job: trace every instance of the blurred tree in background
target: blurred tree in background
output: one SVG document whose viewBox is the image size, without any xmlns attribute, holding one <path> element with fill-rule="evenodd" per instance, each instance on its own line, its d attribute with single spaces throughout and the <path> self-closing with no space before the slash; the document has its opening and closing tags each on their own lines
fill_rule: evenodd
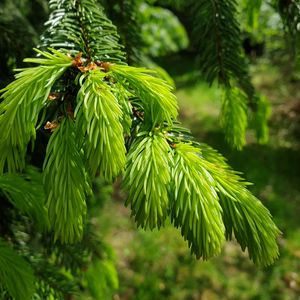
<svg viewBox="0 0 300 300">
<path fill-rule="evenodd" d="M 124 184 L 128 192 L 126 204 L 130 206 L 136 222 L 142 228 L 160 228 L 168 215 L 175 226 L 180 228 L 192 251 L 198 257 L 206 259 L 220 252 L 223 239 L 236 238 L 244 251 L 247 247 L 250 258 L 259 265 L 271 265 L 278 254 L 275 239 L 279 232 L 270 217 L 269 213 L 247 189 L 247 183 L 229 167 L 223 157 L 207 145 L 196 142 L 189 132 L 176 121 L 177 110 L 175 97 L 171 93 L 171 87 L 206 81 L 214 92 L 217 82 L 221 95 L 221 123 L 228 145 L 240 151 L 246 144 L 246 130 L 251 128 L 260 144 L 267 143 L 269 136 L 268 119 L 270 115 L 268 100 L 253 83 L 251 65 L 255 65 L 257 57 L 263 57 L 268 63 L 279 66 L 286 80 L 297 84 L 299 80 L 299 1 L 197 1 L 163 0 L 159 1 L 123 0 L 107 1 L 77 0 L 33 0 L 6 0 L 0 4 L 0 84 L 3 98 L 0 108 L 0 173 L 0 235 L 0 299 L 112 299 L 119 287 L 113 249 L 104 242 L 101 229 L 105 224 L 98 220 L 99 211 L 108 225 L 115 218 L 111 211 L 103 212 L 102 207 L 112 193 L 111 181 L 124 169 L 126 146 L 127 156 Z M 135 256 L 132 268 L 141 275 L 144 261 L 152 266 L 147 279 L 140 280 L 129 274 L 134 283 L 126 282 L 126 272 L 120 275 L 122 280 L 136 291 L 132 294 L 123 293 L 124 299 L 196 299 L 194 286 L 168 289 L 156 284 L 163 276 L 167 282 L 177 281 L 176 255 L 162 236 L 157 236 L 157 245 L 147 241 L 148 237 L 139 231 L 145 247 L 134 248 Z M 192 271 L 196 281 L 209 280 L 209 273 L 193 269 L 194 258 L 185 256 L 180 245 L 178 256 Z M 163 275 L 156 264 L 163 259 L 154 247 L 161 247 L 160 240 L 166 249 L 165 255 L 170 256 L 168 273 Z M 241 278 L 241 282 L 250 293 L 243 297 L 237 293 L 225 295 L 226 299 L 255 299 L 256 293 Z M 211 284 L 221 291 L 226 284 L 226 276 L 216 275 L 213 265 L 209 265 L 211 274 L 218 276 L 220 284 Z M 298 279 L 292 272 L 283 279 L 289 284 L 293 282 L 297 293 Z M 39 66 L 21 70 L 13 83 L 13 69 L 28 66 L 28 62 Z M 268 299 L 277 287 L 271 288 L 256 299 Z M 36 55 L 32 49 L 38 46 L 38 57 L 23 62 L 24 58 Z M 141 68 L 129 68 L 126 63 L 130 66 L 150 68 L 154 73 Z M 227 266 L 219 262 L 222 274 Z M 284 299 L 293 299 L 293 291 Z M 238 161 L 240 152 L 233 152 Z"/>
</svg>

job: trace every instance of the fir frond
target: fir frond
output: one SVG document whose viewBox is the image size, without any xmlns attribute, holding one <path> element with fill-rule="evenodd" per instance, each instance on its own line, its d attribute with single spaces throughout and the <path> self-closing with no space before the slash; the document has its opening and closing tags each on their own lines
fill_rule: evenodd
<svg viewBox="0 0 300 300">
<path fill-rule="evenodd" d="M 145 112 L 145 122 L 151 124 L 152 127 L 161 124 L 165 121 L 171 124 L 178 114 L 177 109 L 178 109 L 175 95 L 172 92 L 172 87 L 168 85 L 165 81 L 157 77 L 154 77 L 156 73 L 147 69 L 113 64 L 110 64 L 109 69 L 113 77 L 127 89 L 129 88 L 133 95 L 137 96 L 141 100 L 143 108 Z"/>
<path fill-rule="evenodd" d="M 228 87 L 232 78 L 237 79 L 244 76 L 246 72 L 245 62 L 243 57 L 239 25 L 236 17 L 237 13 L 237 5 L 235 0 L 230 0 L 226 1 L 220 0 L 213 0 L 209 1 L 203 0 L 197 1 L 190 1 L 190 9 L 194 16 L 193 42 L 197 47 L 199 55 L 199 65 L 205 77 L 210 84 L 216 79 L 222 84 Z"/>
<path fill-rule="evenodd" d="M 46 25 L 47 29 L 42 38 L 42 48 L 47 48 L 64 49 L 69 51 L 74 54 L 81 52 L 91 60 L 107 61 L 121 63 L 125 61 L 125 57 L 118 42 L 119 38 L 115 27 L 104 13 L 103 9 L 96 0 L 78 0 L 74 1 L 62 0 L 50 0 L 50 8 L 52 12 Z"/>
<path fill-rule="evenodd" d="M 34 282 L 34 277 L 33 272 L 28 263 L 20 256 L 8 245 L 0 239 L 0 279 L 1 285 L 9 292 L 10 296 L 16 300 L 31 300 L 35 289 Z"/>
<path fill-rule="evenodd" d="M 295 55 L 296 53 L 297 55 L 299 46 L 300 38 L 299 26 L 300 20 L 300 1 L 298 0 L 287 1 L 285 0 L 274 0 L 274 3 L 278 10 L 284 25 L 285 30 L 288 34 L 290 38 L 290 44 Z"/>
<path fill-rule="evenodd" d="M 54 231 L 55 239 L 59 239 L 63 243 L 72 243 L 81 239 L 83 230 L 83 223 L 86 210 L 86 195 L 91 193 L 87 178 L 81 152 L 78 146 L 75 131 L 75 126 L 74 122 L 70 117 L 66 117 L 54 131 L 48 143 L 45 161 L 44 162 L 44 185 L 46 193 L 46 203 L 48 210 L 49 219 L 51 227 Z"/>
<path fill-rule="evenodd" d="M 6 170 L 12 172 L 23 169 L 25 165 L 25 154 L 27 145 L 31 138 L 35 139 L 35 129 L 38 119 L 39 112 L 46 104 L 48 96 L 54 83 L 65 71 L 67 67 L 71 65 L 71 58 L 54 50 L 51 50 L 52 53 L 44 52 L 40 52 L 45 58 L 41 59 L 37 58 L 27 59 L 24 61 L 33 63 L 44 64 L 39 66 L 30 68 L 22 69 L 15 77 L 17 79 L 1 90 L 3 100 L 0 105 L 0 130 L 1 134 L 0 139 L 0 174 Z"/>
<path fill-rule="evenodd" d="M 222 107 L 221 116 L 221 123 L 228 143 L 239 150 L 244 146 L 245 142 L 245 135 L 248 122 L 247 119 L 247 98 L 243 91 L 236 87 L 226 88 L 224 92 Z"/>
<path fill-rule="evenodd" d="M 240 26 L 238 20 L 238 3 L 234 0 L 225 1 L 221 0 L 215 0 L 209 1 L 201 0 L 197 1 L 189 0 L 184 2 L 181 10 L 185 9 L 190 16 L 193 17 L 191 39 L 191 43 L 198 53 L 198 64 L 206 81 L 211 85 L 216 79 L 223 88 L 228 90 L 236 87 L 242 91 L 239 96 L 243 98 L 237 102 L 244 102 L 253 112 L 254 115 L 257 110 L 257 96 L 249 74 L 248 67 L 242 45 Z M 248 10 L 258 11 L 260 7 L 260 0 L 250 1 L 245 0 L 241 5 L 249 6 Z M 240 136 L 234 142 L 234 147 L 242 148 L 246 140 Z M 236 126 L 241 130 L 245 131 L 245 127 L 247 123 L 244 112 L 238 124 L 244 126 Z M 237 127 L 232 129 L 225 127 L 229 143 L 233 139 L 229 136 L 233 136 L 231 132 L 236 131 Z M 229 120 L 228 116 L 224 116 L 222 120 Z M 239 116 L 235 116 L 235 120 L 238 120 Z"/>
<path fill-rule="evenodd" d="M 140 29 L 142 20 L 140 10 L 141 0 L 104 0 L 105 9 L 110 19 L 117 27 L 118 32 L 120 35 L 120 39 L 123 46 L 124 44 L 124 50 L 126 54 L 126 60 L 129 65 L 140 65 L 144 58 L 143 49 L 145 45 L 143 38 L 142 32 Z"/>
<path fill-rule="evenodd" d="M 172 162 L 172 157 L 170 153 L 170 147 L 162 133 L 157 132 L 148 134 L 144 133 L 141 137 L 137 138 L 131 147 L 128 154 L 126 169 L 124 177 L 124 184 L 129 192 L 128 198 L 125 205 L 131 205 L 132 214 L 135 218 L 137 225 L 143 228 L 151 228 L 149 229 L 159 228 L 163 225 L 167 216 L 169 205 L 168 192 L 170 181 L 170 165 Z"/>
<path fill-rule="evenodd" d="M 98 69 L 90 72 L 85 78 L 84 82 L 79 90 L 77 99 L 78 103 L 75 112 L 75 117 L 78 117 L 76 122 L 85 137 L 85 156 L 87 157 L 89 170 L 91 171 L 93 177 L 98 170 L 103 177 L 110 181 L 122 172 L 125 166 L 126 161 L 125 154 L 126 150 L 123 134 L 123 128 L 121 124 L 122 116 L 122 111 L 120 106 L 109 85 L 102 80 L 107 75 Z"/>
<path fill-rule="evenodd" d="M 214 181 L 207 168 L 207 162 L 200 157 L 200 150 L 194 147 L 191 144 L 177 143 L 174 149 L 174 167 L 172 172 L 173 184 L 171 210 L 171 218 L 175 226 L 181 228 L 181 233 L 185 239 L 187 239 L 192 252 L 199 258 L 207 259 L 219 253 L 224 240 L 224 225 L 222 219 L 222 210 L 219 203 Z"/>
<path fill-rule="evenodd" d="M 237 172 L 233 171 L 222 156 L 213 149 L 206 145 L 200 145 L 201 154 L 207 161 L 211 163 L 211 167 L 208 170 L 215 182 L 223 212 L 223 219 L 226 231 L 226 239 L 233 239 L 233 234 L 241 246 L 242 250 L 248 249 L 249 257 L 253 260 L 255 264 L 266 266 L 272 264 L 278 257 L 279 253 L 276 239 L 280 232 L 274 223 L 268 209 L 254 196 L 246 188 L 249 184 L 242 179 Z"/>
<path fill-rule="evenodd" d="M 2 190 L 9 200 L 17 209 L 31 217 L 38 224 L 41 229 L 46 229 L 48 226 L 48 218 L 46 209 L 44 203 L 45 199 L 40 173 L 33 169 L 28 169 L 25 174 L 4 174 L 0 176 L 0 190 Z"/>
</svg>

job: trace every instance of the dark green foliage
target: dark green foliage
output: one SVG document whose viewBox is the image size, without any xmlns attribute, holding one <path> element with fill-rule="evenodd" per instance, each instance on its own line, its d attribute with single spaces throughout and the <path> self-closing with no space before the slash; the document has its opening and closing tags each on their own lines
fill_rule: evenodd
<svg viewBox="0 0 300 300">
<path fill-rule="evenodd" d="M 48 226 L 48 219 L 47 212 L 46 208 L 44 204 L 44 192 L 42 188 L 42 181 L 39 172 L 33 169 L 28 169 L 26 173 L 21 176 L 17 176 L 13 174 L 5 174 L 0 176 L 0 188 L 7 198 L 20 212 L 25 214 L 30 217 L 32 221 L 36 222 L 40 229 L 46 229 Z"/>
<path fill-rule="evenodd" d="M 286 1 L 288 0 L 274 0 L 274 5 L 278 7 L 277 8 L 279 12 L 284 25 L 285 31 L 287 32 L 289 39 L 289 46 L 292 51 L 294 58 L 298 59 L 297 55 L 299 54 L 298 51 L 300 39 L 299 27 L 300 19 L 300 1 L 298 0 Z"/>
<path fill-rule="evenodd" d="M 0 288 L 5 288 L 12 297 L 17 300 L 30 300 L 33 293 L 35 289 L 34 286 L 34 277 L 33 272 L 28 263 L 22 258 L 8 245 L 1 240 L 0 241 Z"/>
<path fill-rule="evenodd" d="M 50 7 L 52 12 L 47 23 L 48 28 L 42 38 L 42 47 L 46 48 L 50 47 L 58 49 L 65 49 L 77 54 L 80 50 L 90 60 L 95 60 L 115 62 L 119 63 L 124 61 L 124 55 L 121 51 L 115 26 L 111 22 L 105 15 L 102 8 L 93 0 L 78 0 L 74 1 L 64 0 L 50 0 Z"/>
<path fill-rule="evenodd" d="M 193 42 L 196 47 L 199 54 L 199 65 L 207 81 L 211 83 L 216 79 L 227 87 L 231 86 L 231 79 L 238 80 L 245 77 L 246 67 L 241 45 L 241 39 L 239 25 L 236 18 L 237 10 L 237 6 L 235 0 L 223 1 L 218 0 L 208 1 L 202 1 L 190 1 L 191 9 L 194 14 L 194 19 Z"/>
<path fill-rule="evenodd" d="M 32 48 L 38 43 L 39 35 L 43 30 L 43 24 L 48 16 L 47 0 L 2 0 L 0 3 L 0 68 L 1 72 L 0 77 L 0 88 L 6 85 L 9 81 L 13 80 L 13 74 L 12 70 L 13 68 L 22 66 L 22 62 L 23 58 L 32 55 Z"/>
<path fill-rule="evenodd" d="M 222 116 L 222 122 L 226 137 L 230 144 L 237 149 L 241 149 L 245 143 L 245 138 L 240 136 L 245 134 L 247 123 L 247 107 L 251 108 L 255 113 L 257 109 L 257 97 L 248 72 L 248 68 L 242 47 L 241 32 L 237 17 L 237 2 L 233 0 L 227 1 L 218 1 L 220 0 L 206 1 L 188 1 L 184 7 L 189 10 L 193 17 L 191 40 L 192 44 L 196 49 L 198 54 L 198 64 L 204 77 L 210 85 L 216 80 L 226 91 L 225 104 L 235 101 L 239 96 L 238 103 L 244 107 L 242 117 L 243 121 L 238 122 L 234 131 L 228 130 L 232 125 L 236 123 L 236 118 L 232 118 L 236 112 L 229 110 L 234 106 L 226 105 L 226 110 L 222 110 L 227 114 Z M 253 3 L 248 7 L 248 11 L 258 9 L 259 3 Z M 234 137 L 235 131 L 239 131 L 239 138 Z M 229 91 L 231 88 L 237 91 L 234 93 Z M 242 96 L 246 93 L 246 97 Z M 228 97 L 232 97 L 231 101 Z"/>
<path fill-rule="evenodd" d="M 103 0 L 105 7 L 109 17 L 116 26 L 121 39 L 121 42 L 124 47 L 128 64 L 133 65 L 139 65 L 144 59 L 143 48 L 145 45 L 143 39 L 141 30 L 137 30 L 141 25 L 141 20 L 142 22 L 140 11 L 139 13 L 140 6 L 143 1 L 139 0 Z"/>
</svg>

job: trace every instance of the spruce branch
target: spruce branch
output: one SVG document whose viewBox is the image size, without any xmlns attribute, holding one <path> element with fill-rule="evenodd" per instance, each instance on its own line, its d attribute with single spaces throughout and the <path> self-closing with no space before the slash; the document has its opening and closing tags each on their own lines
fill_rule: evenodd
<svg viewBox="0 0 300 300">
<path fill-rule="evenodd" d="M 168 213 L 169 204 L 168 191 L 171 178 L 170 167 L 170 162 L 172 162 L 172 157 L 170 153 L 170 148 L 163 134 L 159 132 L 144 132 L 137 138 L 130 148 L 127 159 L 126 170 L 124 176 L 124 186 L 128 189 L 129 193 L 126 205 L 130 205 L 133 215 L 139 227 L 152 229 L 161 227 L 164 223 Z"/>
<path fill-rule="evenodd" d="M 245 137 L 247 125 L 248 124 L 247 117 L 247 109 L 246 100 L 247 96 L 243 91 L 236 87 L 232 87 L 230 88 L 226 88 L 224 92 L 221 114 L 221 123 L 227 140 L 229 144 L 233 145 L 236 149 L 240 150 L 245 144 Z"/>
<path fill-rule="evenodd" d="M 46 105 L 48 96 L 52 87 L 56 81 L 65 71 L 71 64 L 72 58 L 55 50 L 49 50 L 52 52 L 38 52 L 45 58 L 37 58 L 25 59 L 25 62 L 44 64 L 34 67 L 18 70 L 19 72 L 15 77 L 17 79 L 0 91 L 3 100 L 0 104 L 0 130 L 1 134 L 0 141 L 0 174 L 7 170 L 9 172 L 13 172 L 24 169 L 25 165 L 25 154 L 27 145 L 31 139 L 35 139 L 35 128 L 37 123 L 40 110 Z"/>
<path fill-rule="evenodd" d="M 172 176 L 173 180 L 172 184 L 171 205 L 171 217 L 172 221 L 176 227 L 180 227 L 182 235 L 188 242 L 192 252 L 199 258 L 207 259 L 220 253 L 224 238 L 224 227 L 221 214 L 222 210 L 218 201 L 217 193 L 214 187 L 214 182 L 207 167 L 207 163 L 200 157 L 200 150 L 189 144 L 179 143 L 174 145 L 174 167 L 172 171 Z"/>
<path fill-rule="evenodd" d="M 125 154 L 126 150 L 124 145 L 123 128 L 121 122 L 123 114 L 120 106 L 109 85 L 103 81 L 106 74 L 97 69 L 90 72 L 85 76 L 84 81 L 78 93 L 77 100 L 77 106 L 75 112 L 76 123 L 82 136 L 85 136 L 85 156 L 88 161 L 88 167 L 94 177 L 98 169 L 105 179 L 110 181 L 122 172 L 125 166 Z"/>
<path fill-rule="evenodd" d="M 292 54 L 294 59 L 299 62 L 299 52 L 298 52 L 300 40 L 299 24 L 300 22 L 300 0 L 273 0 L 274 5 L 278 11 L 281 17 L 288 41 L 288 45 L 291 50 L 291 54 Z"/>
<path fill-rule="evenodd" d="M 74 54 L 81 52 L 90 60 L 94 61 L 96 60 L 113 62 L 122 64 L 125 60 L 125 57 L 118 42 L 119 39 L 116 28 L 104 13 L 101 5 L 95 0 L 76 0 L 72 1 L 66 0 L 50 0 L 50 8 L 52 12 L 46 25 L 47 29 L 42 38 L 41 48 L 46 48 L 51 47 L 57 49 L 61 49 L 66 50 Z"/>
<path fill-rule="evenodd" d="M 206 145 L 200 145 L 201 153 L 206 160 L 213 165 L 208 169 L 214 181 L 218 192 L 223 213 L 223 219 L 226 230 L 226 239 L 233 239 L 233 234 L 241 246 L 242 250 L 248 249 L 249 256 L 257 265 L 266 266 L 272 264 L 279 254 L 278 246 L 276 242 L 276 238 L 280 233 L 279 229 L 275 225 L 269 212 L 257 198 L 250 193 L 246 188 L 249 184 L 242 179 L 239 174 L 230 168 L 223 157 L 213 149 Z"/>
<path fill-rule="evenodd" d="M 125 88 L 130 90 L 132 94 L 139 98 L 145 112 L 145 122 L 154 126 L 161 124 L 166 121 L 171 125 L 173 121 L 178 115 L 177 109 L 178 109 L 176 98 L 172 92 L 172 87 L 168 85 L 165 81 L 155 76 L 157 72 L 143 68 L 139 68 L 121 65 L 111 64 L 109 70 L 114 78 L 122 84 Z"/>
<path fill-rule="evenodd" d="M 190 6 L 191 11 L 194 15 L 194 19 L 193 42 L 196 46 L 199 54 L 199 65 L 207 81 L 211 83 L 217 78 L 219 82 L 229 88 L 231 79 L 238 79 L 246 74 L 246 67 L 242 52 L 239 25 L 236 18 L 237 11 L 236 2 L 232 0 L 227 1 L 215 0 L 206 1 L 204 0 L 198 1 L 191 1 Z"/>
<path fill-rule="evenodd" d="M 127 64 L 132 65 L 139 65 L 145 58 L 142 50 L 145 45 L 140 28 L 142 20 L 140 10 L 141 0 L 103 0 L 105 9 L 109 17 L 116 26 L 120 37 L 120 41 L 123 46 L 124 44 L 124 49 L 126 56 L 126 60 Z"/>
<path fill-rule="evenodd" d="M 201 257 L 205 259 L 216 254 L 220 249 L 222 239 L 220 229 L 225 227 L 225 236 L 229 241 L 235 237 L 241 246 L 242 250 L 248 249 L 249 256 L 257 265 L 264 266 L 270 265 L 278 258 L 279 252 L 276 240 L 280 233 L 267 209 L 246 187 L 250 184 L 244 181 L 240 174 L 231 169 L 224 157 L 215 150 L 207 145 L 194 141 L 189 132 L 183 128 L 177 126 L 169 129 L 168 138 L 171 142 L 171 146 L 174 150 L 174 167 L 172 173 L 170 202 L 171 206 L 171 218 L 175 226 L 180 227 L 182 234 L 188 241 L 192 251 L 199 258 Z M 199 222 L 200 208 L 209 210 L 209 214 L 203 214 L 207 219 L 210 215 L 214 204 L 204 205 L 210 200 L 218 201 L 218 210 L 222 218 L 220 227 L 210 225 L 206 227 L 202 223 L 200 227 L 202 231 L 200 235 L 195 233 Z M 209 246 L 204 247 L 206 242 L 202 242 L 206 235 L 211 235 L 215 238 L 210 240 Z M 213 247 L 212 240 L 217 244 L 218 238 L 220 243 L 218 247 Z M 191 196 L 196 193 L 201 194 L 195 198 Z M 210 220 L 215 221 L 216 217 Z"/>
<path fill-rule="evenodd" d="M 192 41 L 198 52 L 199 66 L 206 80 L 211 85 L 216 79 L 225 90 L 240 88 L 241 93 L 232 92 L 236 98 L 240 96 L 238 102 L 240 107 L 243 100 L 245 109 L 248 106 L 255 114 L 258 108 L 258 97 L 250 78 L 247 65 L 242 47 L 241 34 L 237 17 L 237 2 L 234 0 L 225 1 L 218 0 L 202 1 L 189 1 L 189 6 L 194 16 L 194 29 L 192 35 Z M 227 122 L 223 122 L 226 138 L 230 143 L 233 135 L 225 124 L 235 124 L 239 117 L 232 111 L 222 118 Z M 249 10 L 252 10 L 253 14 L 259 10 L 261 2 L 260 0 L 243 3 L 249 6 Z M 244 138 L 238 136 L 239 141 L 235 141 L 231 145 L 240 149 L 244 144 Z M 246 114 L 242 113 L 239 125 L 243 124 L 243 129 L 244 133 L 247 126 L 247 121 L 245 120 Z M 230 106 L 225 107 L 228 110 Z M 230 121 L 229 117 L 233 117 Z"/>
<path fill-rule="evenodd" d="M 55 239 L 59 239 L 63 243 L 73 243 L 81 239 L 83 230 L 83 226 L 86 209 L 86 196 L 91 193 L 89 182 L 86 173 L 83 161 L 82 153 L 78 146 L 75 133 L 75 125 L 73 120 L 67 115 L 61 122 L 58 128 L 54 130 L 48 143 L 46 157 L 44 163 L 44 185 L 46 193 L 46 203 L 48 210 L 50 224 L 54 231 Z"/>
</svg>

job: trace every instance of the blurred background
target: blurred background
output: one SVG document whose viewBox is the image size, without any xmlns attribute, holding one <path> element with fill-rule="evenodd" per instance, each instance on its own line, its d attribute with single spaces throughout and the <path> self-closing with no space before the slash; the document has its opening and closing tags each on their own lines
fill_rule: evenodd
<svg viewBox="0 0 300 300">
<path fill-rule="evenodd" d="M 280 258 L 273 266 L 263 269 L 256 267 L 234 242 L 226 243 L 221 255 L 206 262 L 196 260 L 190 253 L 186 244 L 181 237 L 179 231 L 168 225 L 160 231 L 147 232 L 138 229 L 131 218 L 129 209 L 123 206 L 126 196 L 122 191 L 120 180 L 110 187 L 99 180 L 95 183 L 97 204 L 93 203 L 91 217 L 97 233 L 101 239 L 111 246 L 116 261 L 119 280 L 119 290 L 114 294 L 114 299 L 135 300 L 169 299 L 214 300 L 219 299 L 300 300 L 300 111 L 300 68 L 297 63 L 294 41 L 290 40 L 286 35 L 283 22 L 270 1 L 265 1 L 261 7 L 255 23 L 250 26 L 241 1 L 239 16 L 242 30 L 243 45 L 249 64 L 253 83 L 258 92 L 264 95 L 270 103 L 269 126 L 269 143 L 262 145 L 257 144 L 252 132 L 247 133 L 247 144 L 242 151 L 233 150 L 226 142 L 219 120 L 222 92 L 216 83 L 210 86 L 204 81 L 196 63 L 197 54 L 190 41 L 189 24 L 183 12 L 172 1 L 140 1 L 139 10 L 139 18 L 145 64 L 159 70 L 163 77 L 175 86 L 180 108 L 180 122 L 191 130 L 196 139 L 212 146 L 225 156 L 234 169 L 243 173 L 246 180 L 252 182 L 251 191 L 268 207 L 276 223 L 283 233 L 278 242 L 280 246 Z M 13 69 L 22 66 L 23 58 L 33 55 L 32 47 L 39 44 L 39 37 L 44 29 L 43 25 L 49 14 L 48 2 L 41 0 L 21 0 L 7 1 L 1 0 L 0 7 L 0 87 L 4 86 L 13 79 Z"/>
</svg>

